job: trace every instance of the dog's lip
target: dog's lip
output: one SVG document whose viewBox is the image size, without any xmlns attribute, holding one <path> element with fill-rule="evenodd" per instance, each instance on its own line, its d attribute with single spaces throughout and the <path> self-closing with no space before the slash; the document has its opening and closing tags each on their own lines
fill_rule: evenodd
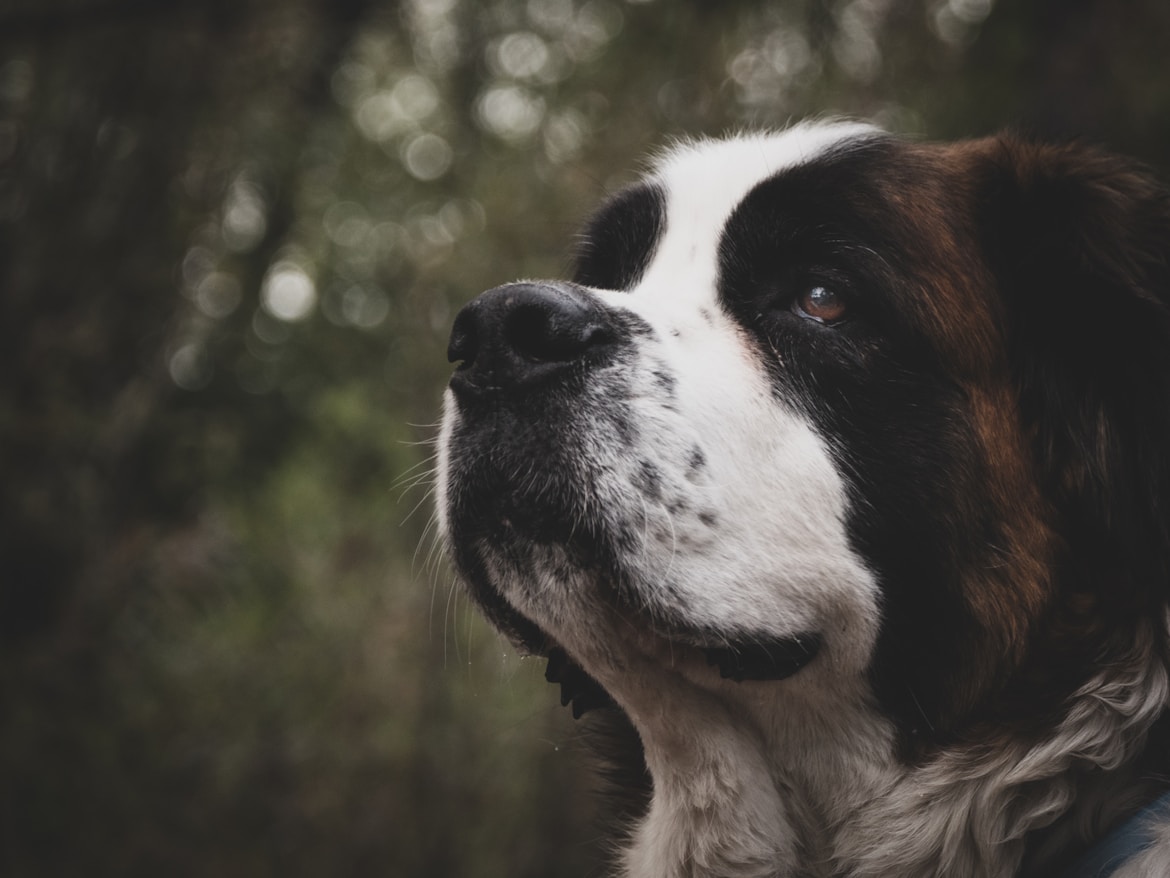
<svg viewBox="0 0 1170 878">
<path fill-rule="evenodd" d="M 637 626 L 646 638 L 642 643 L 649 657 L 674 665 L 676 659 L 688 654 L 693 658 L 687 664 L 701 668 L 705 656 L 707 666 L 718 666 L 720 678 L 737 683 L 779 681 L 795 675 L 816 658 L 822 646 L 822 636 L 813 630 L 782 636 L 758 631 L 726 632 L 691 627 L 681 618 L 663 626 L 664 619 L 648 620 L 623 589 L 613 587 L 610 577 L 599 577 L 599 583 L 610 582 L 609 606 L 628 622 L 641 617 L 643 623 Z M 614 704 L 613 698 L 561 644 L 552 632 L 520 610 L 503 594 L 471 554 L 462 559 L 468 567 L 467 580 L 478 603 L 491 620 L 523 654 L 545 657 L 549 662 L 546 674 L 547 681 L 560 684 L 562 705 L 572 705 L 574 718 L 594 708 Z"/>
<path fill-rule="evenodd" d="M 810 632 L 793 636 L 752 641 L 740 644 L 702 648 L 709 665 L 718 666 L 721 677 L 739 682 L 748 681 L 770 681 L 783 680 L 796 674 L 811 662 L 819 653 L 822 643 L 820 635 L 814 632 Z"/>
<path fill-rule="evenodd" d="M 718 667 L 721 678 L 739 683 L 747 681 L 779 681 L 795 675 L 816 658 L 822 645 L 822 637 L 812 632 L 785 637 L 755 638 L 748 642 L 737 644 L 725 643 L 718 646 L 693 646 L 682 640 L 668 641 L 700 650 L 706 657 L 708 665 Z M 548 660 L 545 677 L 548 682 L 561 685 L 561 706 L 571 705 L 574 720 L 594 708 L 614 706 L 611 694 L 551 639 L 545 643 L 542 653 Z"/>
</svg>

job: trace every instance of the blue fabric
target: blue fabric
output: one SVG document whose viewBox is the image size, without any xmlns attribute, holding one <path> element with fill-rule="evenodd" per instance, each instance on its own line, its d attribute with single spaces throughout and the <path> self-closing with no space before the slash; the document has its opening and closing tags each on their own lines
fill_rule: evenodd
<svg viewBox="0 0 1170 878">
<path fill-rule="evenodd" d="M 1132 857 L 1150 845 L 1152 841 L 1145 831 L 1147 822 L 1152 818 L 1170 818 L 1170 791 L 1139 811 L 1091 848 L 1064 874 L 1062 878 L 1106 878 Z"/>
</svg>

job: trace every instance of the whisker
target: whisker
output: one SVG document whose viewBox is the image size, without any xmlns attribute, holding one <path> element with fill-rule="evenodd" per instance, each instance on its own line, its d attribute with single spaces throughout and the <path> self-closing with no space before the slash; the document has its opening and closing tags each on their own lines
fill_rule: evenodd
<svg viewBox="0 0 1170 878">
<path fill-rule="evenodd" d="M 403 527 L 418 510 L 425 503 L 434 496 L 435 491 L 433 487 L 425 492 L 423 496 L 407 514 L 405 518 L 399 523 L 399 527 Z"/>
<path fill-rule="evenodd" d="M 453 582 L 448 589 L 447 599 L 444 610 L 443 623 L 443 660 L 445 669 L 449 667 L 448 642 L 448 632 L 450 629 L 454 611 L 452 604 L 457 591 Z"/>
<path fill-rule="evenodd" d="M 391 491 L 401 486 L 404 482 L 418 478 L 420 474 L 419 470 L 425 470 L 425 474 L 429 474 L 433 472 L 433 468 L 431 465 L 438 459 L 438 451 L 433 454 L 429 455 L 406 469 L 397 475 L 391 485 Z"/>
<path fill-rule="evenodd" d="M 438 515 L 433 510 L 416 545 L 415 550 L 412 556 L 411 569 L 412 575 L 417 575 L 418 569 L 418 557 L 424 543 L 432 533 L 436 531 L 438 520 Z M 431 541 L 433 546 L 434 540 Z"/>
</svg>

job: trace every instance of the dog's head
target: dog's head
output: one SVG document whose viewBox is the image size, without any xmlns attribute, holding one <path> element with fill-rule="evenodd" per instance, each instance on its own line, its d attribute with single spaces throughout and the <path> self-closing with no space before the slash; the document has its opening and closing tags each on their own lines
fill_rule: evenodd
<svg viewBox="0 0 1170 878">
<path fill-rule="evenodd" d="M 458 364 L 445 400 L 438 484 L 440 523 L 458 570 L 493 623 L 534 652 L 562 649 L 646 730 L 685 701 L 749 712 L 793 697 L 823 705 L 839 699 L 871 705 L 900 744 L 919 754 L 966 736 L 979 724 L 1043 727 L 1097 668 L 1132 649 L 1140 629 L 1161 648 L 1170 564 L 1170 269 L 1170 207 L 1141 171 L 1087 149 L 1035 145 L 1005 137 L 945 146 L 907 143 L 862 125 L 835 123 L 680 146 L 666 153 L 640 183 L 612 197 L 586 225 L 572 281 L 529 281 L 498 287 L 473 300 L 455 319 L 449 354 Z"/>
</svg>

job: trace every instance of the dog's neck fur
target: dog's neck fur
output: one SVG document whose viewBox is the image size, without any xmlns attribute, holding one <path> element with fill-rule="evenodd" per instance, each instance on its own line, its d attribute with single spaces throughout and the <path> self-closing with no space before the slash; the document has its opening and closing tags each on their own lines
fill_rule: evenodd
<svg viewBox="0 0 1170 878">
<path fill-rule="evenodd" d="M 731 707 L 715 698 L 695 699 L 693 689 L 676 697 L 658 681 L 654 712 L 631 716 L 642 738 L 654 788 L 650 807 L 624 856 L 625 874 L 633 878 L 808 876 L 891 876 L 922 878 L 1017 874 L 1031 833 L 1051 826 L 1042 850 L 1029 854 L 1029 867 L 1043 870 L 1049 857 L 1084 845 L 1142 802 L 1136 772 L 1124 770 L 1141 750 L 1151 727 L 1166 708 L 1170 682 L 1152 632 L 1136 639 L 1132 652 L 1076 691 L 1055 733 L 1029 743 L 1005 729 L 988 732 L 984 740 L 943 749 L 918 764 L 908 765 L 895 758 L 895 733 L 862 692 L 825 694 L 817 680 L 790 687 L 793 697 L 766 709 L 766 701 Z M 1126 796 L 1126 783 L 1139 792 Z"/>
</svg>

